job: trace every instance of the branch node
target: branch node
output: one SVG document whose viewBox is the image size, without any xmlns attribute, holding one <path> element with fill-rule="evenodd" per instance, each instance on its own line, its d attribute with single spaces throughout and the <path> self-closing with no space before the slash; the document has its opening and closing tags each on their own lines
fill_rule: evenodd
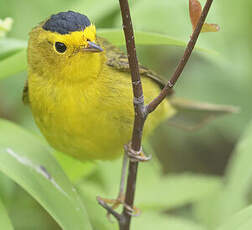
<svg viewBox="0 0 252 230">
<path fill-rule="evenodd" d="M 112 215 L 116 218 L 118 222 L 121 222 L 122 218 L 122 215 L 118 213 L 111 207 L 105 202 L 104 201 L 103 199 L 97 196 L 96 198 L 99 204 L 100 205 L 105 209 L 106 209 L 108 213 Z"/>
<path fill-rule="evenodd" d="M 169 80 L 167 84 L 169 88 L 173 88 L 174 84 L 170 82 L 172 81 Z"/>
<path fill-rule="evenodd" d="M 133 81 L 132 84 L 136 86 L 142 83 L 141 82 L 140 80 L 136 80 L 138 81 Z"/>
<path fill-rule="evenodd" d="M 144 104 L 144 96 L 142 95 L 139 97 L 134 97 L 133 101 L 134 105 L 138 105 L 136 106 Z"/>
</svg>

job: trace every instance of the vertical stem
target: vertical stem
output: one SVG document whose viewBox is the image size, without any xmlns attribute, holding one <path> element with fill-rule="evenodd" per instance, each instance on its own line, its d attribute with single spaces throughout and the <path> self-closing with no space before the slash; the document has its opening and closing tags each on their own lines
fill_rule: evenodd
<svg viewBox="0 0 252 230">
<path fill-rule="evenodd" d="M 130 69 L 131 73 L 133 93 L 134 97 L 134 108 L 135 112 L 134 125 L 133 129 L 131 146 L 134 151 L 139 151 L 141 147 L 142 133 L 145 119 L 144 104 L 144 99 L 142 85 L 139 72 L 139 68 L 136 51 L 135 43 L 134 39 L 134 35 L 128 2 L 127 0 L 119 0 L 120 4 L 121 12 L 122 16 L 124 33 L 126 40 L 126 44 Z M 127 182 L 127 187 L 125 200 L 126 204 L 133 208 L 134 202 L 136 183 L 137 174 L 138 166 L 138 162 L 130 162 L 129 167 L 129 172 Z M 120 230 L 129 230 L 130 227 L 131 217 L 128 213 L 125 207 L 122 214 L 122 220 L 120 224 Z"/>
</svg>

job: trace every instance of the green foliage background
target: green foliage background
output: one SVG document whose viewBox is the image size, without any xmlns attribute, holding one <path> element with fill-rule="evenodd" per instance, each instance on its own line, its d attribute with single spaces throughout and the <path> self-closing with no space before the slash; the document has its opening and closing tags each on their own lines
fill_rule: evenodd
<svg viewBox="0 0 252 230">
<path fill-rule="evenodd" d="M 239 106 L 241 110 L 239 114 L 223 117 L 194 132 L 187 132 L 165 124 L 157 130 L 151 139 L 144 146 L 147 152 L 152 153 L 157 157 L 150 163 L 141 165 L 138 178 L 136 204 L 143 212 L 141 216 L 133 219 L 133 229 L 212 230 L 247 230 L 252 228 L 251 186 L 252 138 L 251 111 L 252 82 L 250 65 L 252 58 L 251 46 L 252 33 L 251 29 L 252 5 L 251 0 L 235 1 L 223 0 L 214 2 L 207 21 L 220 24 L 221 32 L 200 34 L 198 46 L 209 51 L 197 51 L 193 55 L 176 87 L 176 95 L 186 98 L 220 104 L 227 104 Z M 80 163 L 51 149 L 44 140 L 35 125 L 29 109 L 21 103 L 22 91 L 26 76 L 25 46 L 30 29 L 52 14 L 60 11 L 75 10 L 88 15 L 98 28 L 121 28 L 121 19 L 118 2 L 114 0 L 18 0 L 0 0 L 0 18 L 10 17 L 14 18 L 14 26 L 6 39 L 0 39 L 0 221 L 0 229 L 34 230 L 77 229 L 102 229 L 106 230 L 117 229 L 117 225 L 108 222 L 103 209 L 96 204 L 95 196 L 116 197 L 119 181 L 120 161 L 110 162 Z M 188 13 L 188 0 L 168 0 L 130 0 L 134 26 L 137 31 L 137 39 L 139 59 L 142 63 L 168 78 L 173 71 L 184 50 L 183 46 L 188 39 L 192 31 Z M 101 34 L 111 39 L 116 45 L 122 45 L 122 38 L 118 30 L 99 30 Z M 165 36 L 153 36 L 140 31 L 161 33 Z M 48 178 L 48 171 L 53 177 Z"/>
</svg>

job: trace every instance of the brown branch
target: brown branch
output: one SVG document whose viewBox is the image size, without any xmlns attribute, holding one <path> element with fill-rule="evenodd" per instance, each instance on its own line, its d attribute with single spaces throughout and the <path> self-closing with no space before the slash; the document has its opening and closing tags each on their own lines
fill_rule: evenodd
<svg viewBox="0 0 252 230">
<path fill-rule="evenodd" d="M 146 117 L 145 113 L 144 100 L 142 85 L 140 76 L 139 71 L 139 67 L 137 58 L 135 42 L 134 37 L 134 33 L 130 13 L 129 5 L 127 0 L 119 0 L 120 4 L 124 33 L 125 37 L 128 56 L 129 63 L 131 74 L 134 99 L 133 101 L 134 105 L 135 114 L 131 146 L 134 151 L 138 151 L 141 149 L 142 133 Z M 129 167 L 129 172 L 127 182 L 126 194 L 125 198 L 125 202 L 128 206 L 133 207 L 134 205 L 134 199 L 136 186 L 136 182 L 138 166 L 138 162 L 130 162 Z M 131 216 L 128 212 L 127 208 L 125 206 L 122 215 L 122 220 L 119 224 L 121 230 L 129 230 L 130 228 Z"/>
<path fill-rule="evenodd" d="M 207 0 L 203 11 L 196 28 L 188 44 L 184 54 L 175 72 L 170 79 L 167 84 L 158 96 L 149 104 L 145 108 L 144 103 L 144 99 L 142 85 L 140 76 L 135 44 L 134 35 L 128 2 L 128 0 L 119 0 L 120 4 L 122 18 L 128 56 L 129 63 L 131 74 L 132 80 L 132 84 L 134 99 L 134 106 L 135 114 L 134 123 L 131 146 L 134 151 L 138 152 L 141 148 L 142 135 L 144 124 L 148 114 L 155 110 L 158 106 L 170 92 L 180 76 L 186 64 L 189 59 L 205 20 L 211 6 L 213 0 Z M 111 214 L 115 216 L 119 223 L 120 230 L 129 230 L 130 228 L 131 216 L 128 211 L 127 206 L 134 207 L 134 199 L 136 186 L 136 182 L 138 166 L 138 162 L 130 162 L 129 167 L 129 172 L 127 182 L 125 202 L 128 205 L 124 207 L 122 214 L 117 213 L 105 204 L 101 203 L 102 206 L 108 210 Z"/>
<path fill-rule="evenodd" d="M 170 92 L 172 88 L 173 88 L 184 69 L 184 68 L 188 61 L 194 48 L 206 18 L 210 8 L 213 1 L 214 0 L 207 0 L 207 1 L 201 15 L 197 25 L 195 29 L 187 46 L 183 56 L 180 61 L 174 73 L 170 79 L 167 84 L 156 98 L 146 106 L 146 109 L 148 113 L 150 113 L 154 111 L 157 107 L 166 97 Z"/>
</svg>

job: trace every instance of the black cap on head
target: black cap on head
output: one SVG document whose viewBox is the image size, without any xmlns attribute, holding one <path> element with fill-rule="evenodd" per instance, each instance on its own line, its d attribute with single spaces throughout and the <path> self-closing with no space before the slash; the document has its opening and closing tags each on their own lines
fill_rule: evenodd
<svg viewBox="0 0 252 230">
<path fill-rule="evenodd" d="M 56 32 L 62 34 L 67 34 L 74 31 L 79 31 L 84 30 L 87 26 L 91 25 L 91 23 L 87 16 L 81 14 L 76 12 L 70 11 L 66 12 L 61 12 L 50 17 L 43 26 L 42 28 L 49 31 Z"/>
</svg>

